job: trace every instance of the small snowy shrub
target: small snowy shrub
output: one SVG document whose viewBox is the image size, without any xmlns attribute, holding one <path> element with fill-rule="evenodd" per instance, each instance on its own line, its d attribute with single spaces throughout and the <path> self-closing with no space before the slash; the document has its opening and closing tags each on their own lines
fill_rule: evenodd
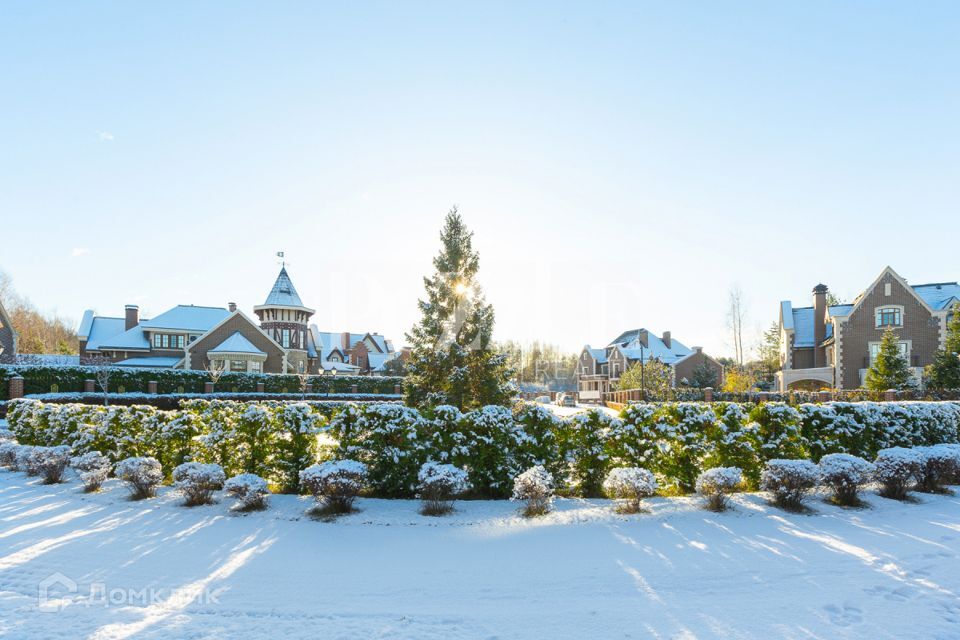
<svg viewBox="0 0 960 640">
<path fill-rule="evenodd" d="M 641 509 L 640 504 L 642 498 L 654 495 L 657 489 L 657 482 L 653 474 L 648 470 L 637 467 L 619 467 L 611 470 L 607 475 L 603 483 L 603 489 L 607 495 L 620 501 L 617 506 L 617 510 L 622 513 L 638 513 Z"/>
<path fill-rule="evenodd" d="M 807 493 L 817 485 L 819 478 L 819 471 L 818 466 L 808 460 L 774 459 L 768 461 L 761 475 L 761 489 L 772 492 L 774 504 L 785 508 L 798 510 L 802 508 L 802 502 Z"/>
<path fill-rule="evenodd" d="M 133 499 L 137 500 L 155 496 L 157 487 L 163 480 L 162 467 L 156 459 L 151 457 L 129 457 L 118 462 L 115 469 L 115 475 L 122 480 L 127 483 Z"/>
<path fill-rule="evenodd" d="M 455 497 L 463 493 L 468 487 L 467 472 L 451 464 L 442 464 L 434 462 L 427 462 L 421 466 L 418 475 L 418 496 L 423 502 L 421 512 L 425 515 L 443 515 L 453 510 L 453 501 Z"/>
<path fill-rule="evenodd" d="M 315 464 L 300 472 L 300 478 L 301 486 L 312 494 L 323 503 L 323 511 L 327 513 L 349 513 L 352 509 L 353 502 L 366 483 L 368 476 L 367 466 L 362 463 L 352 460 L 339 460 Z"/>
<path fill-rule="evenodd" d="M 14 442 L 4 442 L 0 444 L 0 467 L 11 469 L 16 468 L 16 461 L 18 449 L 21 445 Z"/>
<path fill-rule="evenodd" d="M 943 492 L 948 479 L 955 477 L 960 469 L 960 445 L 952 444 L 939 444 L 931 446 L 913 448 L 918 455 L 917 489 L 924 492 L 933 493 Z"/>
<path fill-rule="evenodd" d="M 266 480 L 254 474 L 244 473 L 228 479 L 224 484 L 224 488 L 227 493 L 237 499 L 238 509 L 242 511 L 264 510 L 267 505 L 267 498 L 270 494 Z"/>
<path fill-rule="evenodd" d="M 511 500 L 520 501 L 527 501 L 522 514 L 528 517 L 545 514 L 550 511 L 554 493 L 554 478 L 543 466 L 537 465 L 523 472 L 515 478 Z"/>
<path fill-rule="evenodd" d="M 35 451 L 38 447 L 30 445 L 22 445 L 17 450 L 15 456 L 15 469 L 32 476 L 40 474 L 35 455 Z"/>
<path fill-rule="evenodd" d="M 62 445 L 51 447 L 36 447 L 33 452 L 33 463 L 36 467 L 37 473 L 43 477 L 44 484 L 56 484 L 63 481 L 63 476 L 70 462 L 70 447 Z"/>
<path fill-rule="evenodd" d="M 743 481 L 743 475 L 740 469 L 736 467 L 717 467 L 701 472 L 696 481 L 696 490 L 698 494 L 706 498 L 708 508 L 713 511 L 724 511 L 727 507 L 727 495 L 736 491 Z"/>
<path fill-rule="evenodd" d="M 223 469 L 220 465 L 189 462 L 177 466 L 173 472 L 174 486 L 184 494 L 184 505 L 189 506 L 195 506 L 212 503 L 213 492 L 223 487 L 226 477 Z"/>
<path fill-rule="evenodd" d="M 109 473 L 111 466 L 109 459 L 98 451 L 92 451 L 71 459 L 71 464 L 78 473 L 81 480 L 84 484 L 85 491 L 89 492 L 93 492 L 98 490 L 106 479 Z"/>
<path fill-rule="evenodd" d="M 862 486 L 868 483 L 872 480 L 874 469 L 873 464 L 859 457 L 843 453 L 832 453 L 824 456 L 819 463 L 821 483 L 831 489 L 833 493 L 833 501 L 837 504 L 845 506 L 854 506 L 860 503 L 858 493 Z"/>
<path fill-rule="evenodd" d="M 876 481 L 881 484 L 880 495 L 889 498 L 902 500 L 906 498 L 911 484 L 918 474 L 920 467 L 920 455 L 914 450 L 901 447 L 895 447 L 880 450 L 874 462 L 875 468 L 874 476 Z"/>
</svg>

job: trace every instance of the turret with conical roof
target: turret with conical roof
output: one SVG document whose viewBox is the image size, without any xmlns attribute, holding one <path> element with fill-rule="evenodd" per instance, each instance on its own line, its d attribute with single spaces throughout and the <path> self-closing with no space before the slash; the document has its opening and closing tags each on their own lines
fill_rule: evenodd
<svg viewBox="0 0 960 640">
<path fill-rule="evenodd" d="M 307 352 L 308 319 L 315 313 L 313 309 L 304 306 L 284 266 L 281 270 L 264 304 L 254 307 L 254 311 L 260 320 L 262 330 L 272 337 L 282 346 L 287 349 Z"/>
</svg>

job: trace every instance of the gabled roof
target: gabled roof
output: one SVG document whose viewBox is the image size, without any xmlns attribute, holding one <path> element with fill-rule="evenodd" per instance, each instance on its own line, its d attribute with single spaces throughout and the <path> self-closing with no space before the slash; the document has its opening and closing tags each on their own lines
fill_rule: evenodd
<svg viewBox="0 0 960 640">
<path fill-rule="evenodd" d="M 240 353 L 245 354 L 268 355 L 258 348 L 238 331 L 236 331 L 220 344 L 214 348 L 209 350 L 208 353 Z"/>
<path fill-rule="evenodd" d="M 591 348 L 588 344 L 585 348 L 590 354 L 594 361 L 601 364 L 608 362 L 607 354 L 607 350 L 602 348 Z"/>
<path fill-rule="evenodd" d="M 935 283 L 919 285 L 912 285 L 914 290 L 929 306 L 935 310 L 943 310 L 948 309 L 958 302 L 960 302 L 960 285 L 956 282 L 946 282 L 944 283 Z"/>
<path fill-rule="evenodd" d="M 113 317 L 95 316 L 89 311 L 90 316 L 87 324 L 87 314 L 85 314 L 82 326 L 84 330 L 81 334 L 86 336 L 87 340 L 86 350 L 99 350 L 102 343 L 124 333 L 125 323 L 125 319 Z"/>
<path fill-rule="evenodd" d="M 142 329 L 155 330 L 165 329 L 198 332 L 207 332 L 231 314 L 227 309 L 220 307 L 211 307 L 188 305 L 178 305 L 150 320 L 142 320 L 139 325 Z"/>
<path fill-rule="evenodd" d="M 135 350 L 150 350 L 150 345 L 141 324 L 131 328 L 131 329 L 107 338 L 101 341 L 100 347 L 106 349 Z M 125 326 L 125 322 L 121 322 L 121 328 Z M 88 340 L 88 349 L 90 349 Z"/>
<path fill-rule="evenodd" d="M 666 364 L 672 364 L 692 354 L 693 350 L 689 348 L 678 340 L 672 337 L 669 348 L 663 341 L 662 337 L 649 330 L 639 329 L 625 332 L 616 338 L 608 347 L 618 349 L 627 359 L 640 362 L 641 358 L 645 362 L 651 358 L 657 359 Z M 643 345 L 640 339 L 641 333 L 646 331 L 647 339 L 647 344 Z"/>
<path fill-rule="evenodd" d="M 285 268 L 283 266 L 263 306 L 273 306 L 304 307 L 302 302 Z"/>
</svg>

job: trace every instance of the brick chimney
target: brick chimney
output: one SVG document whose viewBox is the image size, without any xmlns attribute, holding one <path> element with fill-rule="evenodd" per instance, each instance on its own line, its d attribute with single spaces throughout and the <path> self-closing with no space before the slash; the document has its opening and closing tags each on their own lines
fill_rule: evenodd
<svg viewBox="0 0 960 640">
<path fill-rule="evenodd" d="M 671 333 L 670 331 L 665 331 L 662 335 L 662 341 L 668 349 L 672 348 L 672 344 Z"/>
<path fill-rule="evenodd" d="M 237 310 L 237 306 L 235 302 L 229 302 L 228 304 L 228 308 L 229 312 L 233 313 Z"/>
<path fill-rule="evenodd" d="M 648 330 L 644 329 L 640 329 L 638 332 L 638 337 L 640 342 L 645 348 L 649 348 Z"/>
<path fill-rule="evenodd" d="M 125 306 L 125 330 L 129 330 L 138 325 L 140 321 L 139 318 L 139 309 L 137 305 L 129 304 Z"/>
<path fill-rule="evenodd" d="M 828 287 L 823 284 L 818 284 L 813 290 L 814 354 L 814 367 L 822 367 L 826 366 L 825 348 L 820 345 L 826 337 L 826 327 L 827 297 Z"/>
<path fill-rule="evenodd" d="M 343 332 L 341 335 L 341 348 L 346 354 L 350 349 L 350 339 L 351 335 L 350 332 Z"/>
</svg>

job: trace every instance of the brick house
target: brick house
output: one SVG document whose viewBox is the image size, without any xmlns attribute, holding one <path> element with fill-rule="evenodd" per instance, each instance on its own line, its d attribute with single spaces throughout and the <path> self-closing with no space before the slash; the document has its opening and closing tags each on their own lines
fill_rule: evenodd
<svg viewBox="0 0 960 640">
<path fill-rule="evenodd" d="M 704 352 L 701 347 L 689 348 L 671 336 L 669 331 L 659 336 L 645 329 L 625 331 L 604 348 L 593 348 L 586 344 L 580 355 L 576 371 L 578 393 L 581 401 L 601 401 L 603 393 L 611 391 L 626 370 L 650 359 L 656 359 L 671 367 L 675 385 L 692 379 L 697 368 L 701 366 L 709 367 L 716 375 L 718 387 L 722 384 L 724 370 L 722 365 Z"/>
<path fill-rule="evenodd" d="M 862 387 L 866 372 L 877 353 L 883 332 L 889 327 L 895 330 L 899 338 L 901 351 L 920 382 L 924 366 L 932 363 L 935 353 L 945 345 L 947 322 L 954 304 L 960 302 L 960 286 L 955 282 L 910 285 L 888 266 L 873 283 L 850 304 L 827 305 L 828 289 L 823 283 L 813 289 L 813 305 L 808 307 L 793 307 L 790 301 L 781 301 L 779 322 L 781 339 L 780 370 L 776 375 L 779 390 L 813 387 L 851 389 Z"/>
<path fill-rule="evenodd" d="M 126 305 L 124 317 L 101 317 L 88 309 L 78 331 L 81 361 L 102 356 L 121 366 L 203 370 L 213 362 L 221 363 L 226 371 L 261 373 L 376 373 L 386 360 L 395 356 L 389 341 L 366 337 L 378 334 L 344 334 L 359 338 L 344 342 L 345 348 L 333 355 L 316 339 L 319 332 L 307 324 L 314 311 L 303 304 L 284 266 L 264 303 L 254 307 L 255 321 L 230 302 L 226 308 L 188 305 L 179 305 L 151 319 L 141 319 L 137 305 Z M 364 347 L 369 349 L 369 355 L 362 355 Z M 359 362 L 351 363 L 351 355 Z"/>
<path fill-rule="evenodd" d="M 17 353 L 17 334 L 13 328 L 12 322 L 3 306 L 2 302 L 0 302 L 0 359 L 12 358 Z"/>
</svg>

